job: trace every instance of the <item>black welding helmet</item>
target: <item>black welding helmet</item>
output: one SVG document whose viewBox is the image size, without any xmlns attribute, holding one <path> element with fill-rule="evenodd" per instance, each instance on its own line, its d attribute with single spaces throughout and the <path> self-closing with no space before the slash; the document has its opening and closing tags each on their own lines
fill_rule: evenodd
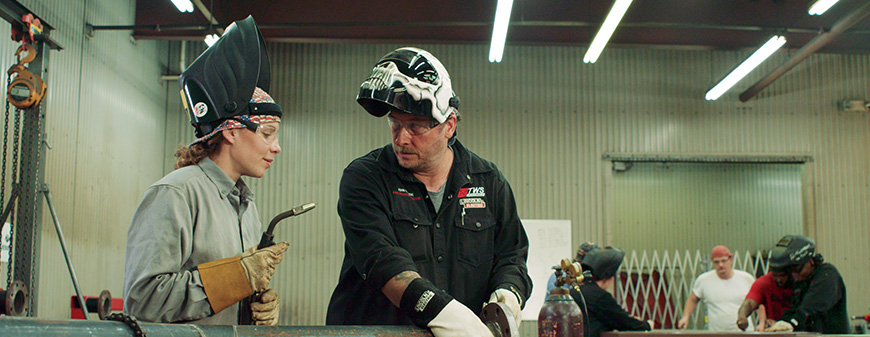
<svg viewBox="0 0 870 337">
<path fill-rule="evenodd" d="M 778 269 L 791 266 L 801 265 L 809 261 L 815 257 L 815 245 L 814 241 L 807 237 L 800 235 L 786 235 L 778 241 L 776 245 L 770 253 L 769 267 Z"/>
<path fill-rule="evenodd" d="M 613 247 L 607 247 L 601 248 L 590 250 L 583 259 L 582 266 L 584 270 L 591 270 L 592 275 L 598 279 L 607 279 L 615 276 L 618 269 L 624 259 L 625 253 L 617 248 Z"/>
<path fill-rule="evenodd" d="M 356 101 L 371 114 L 377 117 L 381 117 L 387 114 L 391 108 L 418 116 L 430 117 L 442 124 L 453 113 L 458 113 L 459 99 L 453 92 L 450 78 L 448 72 L 438 59 L 425 50 L 409 47 L 403 47 L 395 50 L 385 55 L 378 61 L 369 77 L 361 85 Z"/>
<path fill-rule="evenodd" d="M 280 118 L 282 112 L 280 106 L 273 102 L 258 103 L 251 100 L 256 87 L 268 93 L 270 85 L 270 64 L 262 35 L 253 18 L 249 15 L 246 19 L 234 22 L 228 26 L 222 36 L 210 47 L 201 54 L 178 78 L 181 89 L 182 102 L 195 129 L 196 138 L 200 138 L 210 133 L 225 120 L 241 115 L 272 115 Z"/>
</svg>

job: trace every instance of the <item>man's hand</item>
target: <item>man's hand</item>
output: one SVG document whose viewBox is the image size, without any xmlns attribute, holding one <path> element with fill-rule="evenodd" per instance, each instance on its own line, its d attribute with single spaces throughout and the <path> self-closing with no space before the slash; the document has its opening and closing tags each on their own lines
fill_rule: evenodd
<svg viewBox="0 0 870 337">
<path fill-rule="evenodd" d="M 492 293 L 488 303 L 498 302 L 503 303 L 510 309 L 516 321 L 517 327 L 519 327 L 522 320 L 521 306 L 519 302 L 519 299 L 516 294 L 506 289 L 498 289 Z"/>
<path fill-rule="evenodd" d="M 253 302 L 250 304 L 252 311 L 252 320 L 255 325 L 263 325 L 276 326 L 279 316 L 279 312 L 280 302 L 277 293 L 272 289 L 267 289 L 262 295 L 258 302 Z"/>
<path fill-rule="evenodd" d="M 475 314 L 463 304 L 455 300 L 451 300 L 427 325 L 431 330 L 435 337 L 458 337 L 462 336 L 483 337 L 493 337 L 493 334 Z"/>
<path fill-rule="evenodd" d="M 778 321 L 768 328 L 763 331 L 768 332 L 790 332 L 794 331 L 794 327 L 790 323 L 783 321 Z"/>
<path fill-rule="evenodd" d="M 737 319 L 736 323 L 739 328 L 744 331 L 745 331 L 748 326 L 748 321 L 747 317 L 740 317 L 740 315 Z"/>
<path fill-rule="evenodd" d="M 688 324 L 688 317 L 683 317 L 678 321 L 677 328 L 680 329 L 686 329 Z"/>
</svg>

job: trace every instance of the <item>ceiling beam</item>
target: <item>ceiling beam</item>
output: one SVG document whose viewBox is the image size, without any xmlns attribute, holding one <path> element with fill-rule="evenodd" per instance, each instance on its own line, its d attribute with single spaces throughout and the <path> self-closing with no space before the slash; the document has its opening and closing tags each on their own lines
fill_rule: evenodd
<svg viewBox="0 0 870 337">
<path fill-rule="evenodd" d="M 790 58 L 764 78 L 739 95 L 740 102 L 746 102 L 785 73 L 821 48 L 837 38 L 843 33 L 858 23 L 870 13 L 870 0 L 857 9 L 843 17 L 834 24 L 829 32 L 822 33 L 814 38 L 802 47 Z"/>
</svg>

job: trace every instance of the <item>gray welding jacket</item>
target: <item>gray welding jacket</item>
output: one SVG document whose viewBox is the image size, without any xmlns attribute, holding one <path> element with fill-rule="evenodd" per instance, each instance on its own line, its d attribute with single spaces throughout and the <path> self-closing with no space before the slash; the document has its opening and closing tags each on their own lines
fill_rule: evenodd
<svg viewBox="0 0 870 337">
<path fill-rule="evenodd" d="M 143 199 L 135 213 L 128 231 L 123 295 L 125 312 L 147 322 L 172 322 L 208 325 L 238 325 L 239 303 L 214 314 L 206 296 L 197 267 L 200 264 L 241 254 L 245 249 L 256 245 L 262 229 L 252 192 L 241 179 L 234 183 L 210 158 L 205 158 L 200 163 L 175 170 L 148 188 Z"/>
</svg>

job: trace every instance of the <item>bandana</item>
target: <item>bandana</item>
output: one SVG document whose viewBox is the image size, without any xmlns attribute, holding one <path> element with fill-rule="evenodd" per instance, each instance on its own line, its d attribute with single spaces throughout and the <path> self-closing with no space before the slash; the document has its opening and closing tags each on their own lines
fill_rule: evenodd
<svg viewBox="0 0 870 337">
<path fill-rule="evenodd" d="M 238 120 L 241 120 L 261 124 L 271 122 L 280 122 L 282 118 L 272 115 L 240 115 L 223 121 L 220 125 L 211 132 L 202 137 L 195 140 L 188 146 L 207 141 L 223 130 L 243 128 L 247 127 Z M 271 96 L 263 90 L 257 87 L 254 91 L 250 103 L 275 103 Z"/>
</svg>

